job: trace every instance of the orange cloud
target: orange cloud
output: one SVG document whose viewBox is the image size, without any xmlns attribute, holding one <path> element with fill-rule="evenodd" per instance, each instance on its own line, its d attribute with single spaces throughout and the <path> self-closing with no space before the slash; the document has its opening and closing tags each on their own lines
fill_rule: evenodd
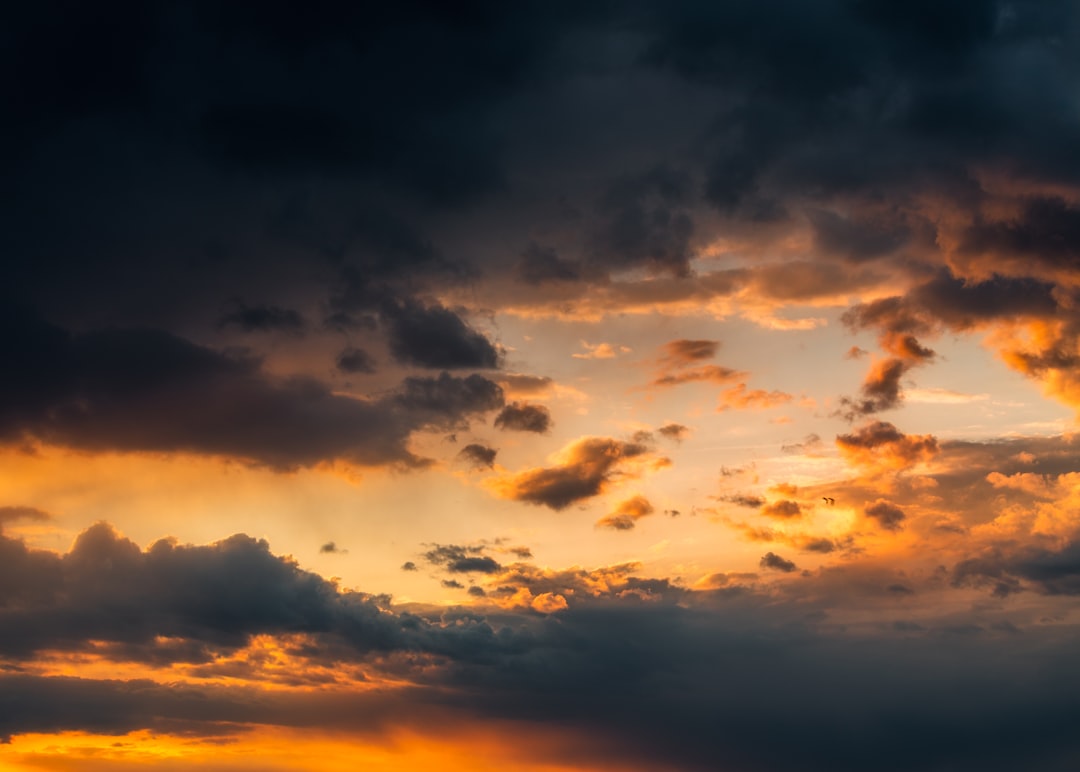
<svg viewBox="0 0 1080 772">
<path fill-rule="evenodd" d="M 655 512 L 654 506 L 643 496 L 637 495 L 618 504 L 614 511 L 597 521 L 597 526 L 618 530 L 630 530 L 635 527 L 636 521 Z"/>
<path fill-rule="evenodd" d="M 737 386 L 727 389 L 720 393 L 718 411 L 722 412 L 731 409 L 767 409 L 788 403 L 793 399 L 792 395 L 778 390 L 766 391 L 761 389 L 747 390 L 746 383 L 739 383 Z"/>
<path fill-rule="evenodd" d="M 648 445 L 636 442 L 628 442 L 602 437 L 587 437 L 574 441 L 557 454 L 552 466 L 531 469 L 486 481 L 486 486 L 500 497 L 545 506 L 559 511 L 572 503 L 601 494 L 616 475 L 632 475 L 645 467 L 659 468 L 670 464 L 670 459 L 656 456 Z"/>
</svg>

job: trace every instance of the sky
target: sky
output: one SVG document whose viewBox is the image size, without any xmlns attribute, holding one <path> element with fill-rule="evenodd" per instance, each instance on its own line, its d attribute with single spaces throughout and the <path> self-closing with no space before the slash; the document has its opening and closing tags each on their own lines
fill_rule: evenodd
<svg viewBox="0 0 1080 772">
<path fill-rule="evenodd" d="M 0 13 L 4 118 L 0 267 L 0 768 L 17 772 L 177 770 L 520 770 L 524 772 L 1061 771 L 1080 768 L 1080 438 L 1080 6 L 1068 0 L 617 2 L 59 2 L 7 3 Z"/>
</svg>

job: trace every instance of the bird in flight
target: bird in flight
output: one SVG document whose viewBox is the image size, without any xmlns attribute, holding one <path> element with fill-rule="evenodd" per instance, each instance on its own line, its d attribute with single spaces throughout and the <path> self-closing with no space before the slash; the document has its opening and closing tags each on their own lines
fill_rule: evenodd
<svg viewBox="0 0 1080 772">
<path fill-rule="evenodd" d="M 823 500 L 829 505 L 831 506 L 835 504 L 835 499 L 831 497 L 823 496 Z"/>
</svg>

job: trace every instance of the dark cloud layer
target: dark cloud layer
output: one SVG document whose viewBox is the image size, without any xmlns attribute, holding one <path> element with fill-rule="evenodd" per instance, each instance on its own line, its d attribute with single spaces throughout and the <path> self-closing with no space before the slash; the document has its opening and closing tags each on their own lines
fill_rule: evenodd
<svg viewBox="0 0 1080 772">
<path fill-rule="evenodd" d="M 280 378 L 264 373 L 255 359 L 224 354 L 160 331 L 135 329 L 72 334 L 29 314 L 7 309 L 0 318 L 0 356 L 10 369 L 0 386 L 0 439 L 10 442 L 32 440 L 87 449 L 187 452 L 238 457 L 282 469 L 339 459 L 366 465 L 416 462 L 405 446 L 410 433 L 425 426 L 459 425 L 466 417 L 502 407 L 501 387 L 475 374 L 463 379 L 443 373 L 436 378 L 407 377 L 398 393 L 372 402 L 340 396 L 318 381 L 304 377 Z"/>
<path fill-rule="evenodd" d="M 343 590 L 271 553 L 265 543 L 240 535 L 204 548 L 161 541 L 144 551 L 102 524 L 85 531 L 66 555 L 36 551 L 3 537 L 2 611 L 4 655 L 25 658 L 36 648 L 77 649 L 93 638 L 97 652 L 153 661 L 200 663 L 244 644 L 250 634 L 308 634 L 303 656 L 326 662 L 404 652 L 433 656 L 399 672 L 415 684 L 398 692 L 319 690 L 282 696 L 244 686 L 162 685 L 147 681 L 46 678 L 12 672 L 2 678 L 0 735 L 71 730 L 120 734 L 137 729 L 217 736 L 237 722 L 363 732 L 398 726 L 435 721 L 432 707 L 466 716 L 546 722 L 561 720 L 588 731 L 596 746 L 578 761 L 621 760 L 629 768 L 664 766 L 688 772 L 730 767 L 758 772 L 779 769 L 976 769 L 1000 772 L 1030 763 L 1054 772 L 1067 770 L 1079 752 L 1071 720 L 1080 681 L 1070 636 L 1057 629 L 1031 627 L 1018 636 L 1003 623 L 954 622 L 950 632 L 911 622 L 866 636 L 820 625 L 819 606 L 737 588 L 693 593 L 664 580 L 636 578 L 633 566 L 557 574 L 520 564 L 494 580 L 567 596 L 572 602 L 552 617 L 500 612 L 488 620 L 474 610 L 435 621 L 390 607 L 386 599 Z M 1005 561 L 1032 581 L 1058 582 L 1076 573 L 1071 553 L 1035 551 Z M 430 552 L 446 568 L 481 557 L 476 548 L 437 544 Z M 793 563 L 770 552 L 762 565 L 779 573 L 794 573 Z M 992 665 L 999 678 L 988 684 L 984 675 Z M 824 576 L 812 592 L 829 592 Z M 163 639 L 189 641 L 182 650 Z M 768 742 L 780 731 L 790 742 Z M 481 570 L 466 562 L 453 571 Z M 791 587 L 817 581 L 806 575 Z"/>
</svg>

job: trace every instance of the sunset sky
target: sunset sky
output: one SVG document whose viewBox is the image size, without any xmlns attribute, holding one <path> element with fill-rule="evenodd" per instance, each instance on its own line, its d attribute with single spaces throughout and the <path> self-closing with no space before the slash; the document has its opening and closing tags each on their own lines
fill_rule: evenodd
<svg viewBox="0 0 1080 772">
<path fill-rule="evenodd" d="M 8 2 L 0 22 L 5 103 L 0 293 L 0 769 L 105 772 L 144 770 L 650 772 L 1062 772 L 1080 769 L 1080 8 L 1069 0 L 732 0 L 728 2 L 131 2 Z"/>
</svg>

